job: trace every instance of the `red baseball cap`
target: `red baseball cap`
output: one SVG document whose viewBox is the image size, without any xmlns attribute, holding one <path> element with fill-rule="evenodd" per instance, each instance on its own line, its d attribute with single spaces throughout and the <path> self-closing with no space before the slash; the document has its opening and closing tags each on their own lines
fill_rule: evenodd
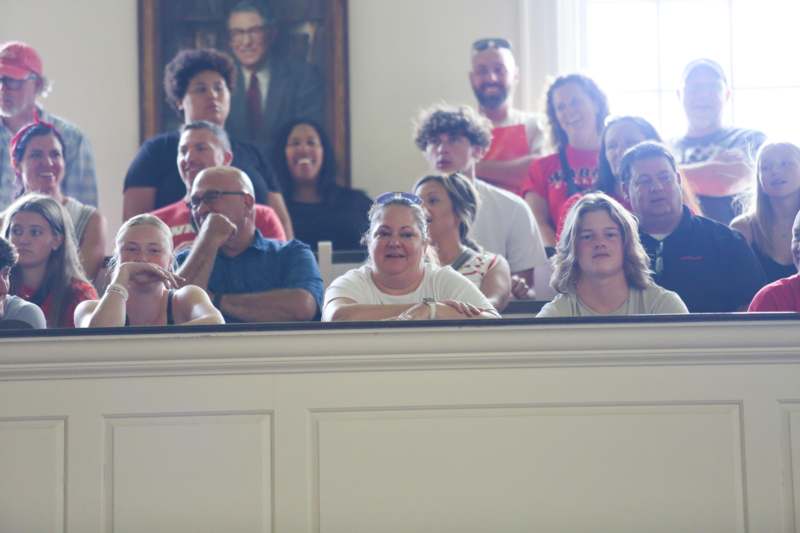
<svg viewBox="0 0 800 533">
<path fill-rule="evenodd" d="M 41 58 L 38 54 L 31 46 L 21 42 L 13 41 L 2 44 L 0 47 L 0 76 L 7 76 L 16 79 L 23 79 L 32 73 L 39 77 L 43 77 L 43 71 Z"/>
</svg>

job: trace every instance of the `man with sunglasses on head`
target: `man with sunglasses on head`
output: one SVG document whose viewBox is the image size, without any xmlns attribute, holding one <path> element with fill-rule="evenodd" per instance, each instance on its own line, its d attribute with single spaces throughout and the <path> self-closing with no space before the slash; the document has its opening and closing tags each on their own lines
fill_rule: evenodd
<svg viewBox="0 0 800 533">
<path fill-rule="evenodd" d="M 208 121 L 200 120 L 183 125 L 180 131 L 177 158 L 177 168 L 187 190 L 185 198 L 151 212 L 169 225 L 173 239 L 173 247 L 177 251 L 190 244 L 196 238 L 196 228 L 193 223 L 190 207 L 190 195 L 194 180 L 201 171 L 212 166 L 230 166 L 233 157 L 231 144 L 227 133 L 219 126 Z M 255 224 L 264 237 L 284 241 L 286 237 L 284 229 L 278 216 L 272 208 L 266 205 L 255 204 Z"/>
<path fill-rule="evenodd" d="M 620 164 L 623 187 L 631 205 L 631 212 L 638 218 L 640 239 L 650 258 L 654 281 L 659 285 L 678 294 L 692 313 L 714 313 L 744 311 L 756 292 L 765 284 L 765 275 L 757 258 L 741 234 L 714 220 L 694 215 L 683 203 L 681 179 L 674 156 L 663 144 L 647 140 L 626 151 Z"/>
<path fill-rule="evenodd" d="M 324 84 L 317 68 L 303 61 L 294 61 L 275 55 L 274 45 L 278 30 L 275 18 L 265 3 L 255 0 L 240 0 L 230 11 L 227 22 L 229 45 L 237 61 L 237 76 L 231 96 L 231 110 L 226 126 L 233 137 L 256 143 L 267 154 L 271 153 L 271 144 L 278 129 L 289 120 L 301 117 L 321 122 L 323 118 L 324 96 Z"/>
<path fill-rule="evenodd" d="M 200 229 L 191 249 L 179 252 L 176 259 L 179 266 L 178 274 L 188 283 L 197 285 L 208 291 L 214 304 L 223 314 L 227 322 L 307 321 L 318 318 L 323 296 L 323 283 L 313 255 L 309 247 L 300 241 L 281 242 L 265 238 L 256 227 L 253 188 L 248 176 L 240 170 L 232 167 L 210 167 L 200 172 L 193 182 L 190 197 L 190 205 L 195 223 Z"/>
<path fill-rule="evenodd" d="M 540 116 L 513 107 L 514 92 L 519 80 L 519 70 L 513 55 L 511 43 L 504 38 L 485 38 L 474 41 L 472 48 L 471 69 L 469 77 L 473 91 L 478 101 L 480 112 L 492 122 L 492 143 L 477 167 L 477 174 L 493 184 L 520 195 L 522 184 L 526 178 L 529 166 L 533 159 L 540 156 L 545 141 Z"/>
<path fill-rule="evenodd" d="M 46 112 L 37 104 L 37 98 L 46 96 L 49 92 L 51 83 L 44 75 L 42 61 L 35 49 L 26 43 L 12 41 L 0 45 L 0 210 L 5 209 L 15 198 L 19 192 L 15 175 L 7 152 L 11 139 L 25 125 L 40 120 L 54 125 L 64 139 L 64 154 L 65 174 L 60 187 L 64 195 L 75 198 L 82 203 L 97 206 L 98 201 L 93 152 L 88 140 L 77 127 L 59 117 Z"/>
</svg>

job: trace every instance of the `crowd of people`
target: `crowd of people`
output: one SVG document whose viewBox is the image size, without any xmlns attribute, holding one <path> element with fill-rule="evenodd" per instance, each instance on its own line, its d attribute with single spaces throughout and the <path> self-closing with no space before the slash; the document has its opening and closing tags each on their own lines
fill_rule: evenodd
<svg viewBox="0 0 800 533">
<path fill-rule="evenodd" d="M 181 118 L 181 127 L 145 141 L 128 168 L 123 187 L 123 223 L 113 241 L 113 255 L 106 259 L 107 221 L 99 209 L 91 144 L 76 126 L 45 111 L 39 98 L 51 88 L 38 53 L 24 42 L 0 44 L 0 319 L 11 326 L 59 328 L 284 321 L 423 320 L 497 318 L 512 299 L 535 299 L 535 269 L 552 269 L 551 285 L 557 295 L 537 313 L 541 317 L 800 310 L 800 148 L 788 142 L 768 142 L 762 132 L 723 125 L 723 111 L 731 91 L 723 68 L 711 59 L 696 59 L 684 69 L 680 94 L 689 127 L 684 136 L 668 144 L 644 117 L 608 115 L 613 104 L 591 78 L 577 73 L 557 77 L 547 88 L 543 115 L 512 107 L 520 72 L 507 39 L 479 39 L 472 44 L 469 79 L 479 106 L 435 105 L 419 113 L 412 136 L 430 171 L 372 199 L 361 191 L 339 186 L 334 151 L 321 119 L 319 75 L 309 66 L 269 60 L 274 18 L 257 4 L 243 0 L 229 13 L 228 27 L 232 56 L 215 49 L 182 50 L 165 66 L 165 95 Z M 368 260 L 324 287 L 314 253 L 322 241 L 331 241 L 336 250 L 366 249 Z"/>
</svg>

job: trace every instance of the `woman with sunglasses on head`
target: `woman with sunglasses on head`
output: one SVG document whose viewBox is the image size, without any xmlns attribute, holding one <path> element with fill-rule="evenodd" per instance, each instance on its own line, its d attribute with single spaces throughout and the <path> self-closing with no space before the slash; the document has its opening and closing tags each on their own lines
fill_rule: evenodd
<svg viewBox="0 0 800 533">
<path fill-rule="evenodd" d="M 800 147 L 787 142 L 771 142 L 763 145 L 759 151 L 756 163 L 756 181 L 749 211 L 738 216 L 731 222 L 730 227 L 739 231 L 752 247 L 766 274 L 767 283 L 791 276 L 797 272 L 791 248 L 794 220 L 800 210 Z"/>
<path fill-rule="evenodd" d="M 67 163 L 64 158 L 64 141 L 59 131 L 51 124 L 43 122 L 34 122 L 22 128 L 12 139 L 10 145 L 10 154 L 20 196 L 26 193 L 39 193 L 52 197 L 65 208 L 69 216 L 79 253 L 81 264 L 88 279 L 93 280 L 102 266 L 105 256 L 107 227 L 105 219 L 95 207 L 83 204 L 75 199 L 63 194 L 61 187 L 65 174 Z"/>
<path fill-rule="evenodd" d="M 487 318 L 498 318 L 499 314 L 475 285 L 449 267 L 440 267 L 427 259 L 429 246 L 427 220 L 420 197 L 409 193 L 386 193 L 377 197 L 369 213 L 369 228 L 363 237 L 369 253 L 368 263 L 359 268 L 351 270 L 333 281 L 326 291 L 322 315 L 323 321 L 401 320 L 421 320 Z"/>
<path fill-rule="evenodd" d="M 296 238 L 316 250 L 318 241 L 331 241 L 335 250 L 354 250 L 362 248 L 361 236 L 367 228 L 367 214 L 372 203 L 371 199 L 362 191 L 339 186 L 336 182 L 336 165 L 333 147 L 321 125 L 312 120 L 302 118 L 293 120 L 284 125 L 277 135 L 272 159 L 285 196 L 290 216 L 293 222 Z"/>
<path fill-rule="evenodd" d="M 439 175 L 431 175 L 421 178 L 414 187 L 414 191 L 422 200 L 428 219 L 428 233 L 440 265 L 448 265 L 474 283 L 498 311 L 502 311 L 506 306 L 511 296 L 511 275 L 508 263 L 502 256 L 483 250 L 469 235 L 478 208 L 479 200 L 477 191 L 468 179 L 458 173 L 447 176 Z"/>
<path fill-rule="evenodd" d="M 102 298 L 83 302 L 75 311 L 75 320 L 78 327 L 158 326 L 169 325 L 222 324 L 224 320 L 220 312 L 214 307 L 205 291 L 194 285 L 183 285 L 182 281 L 172 270 L 173 251 L 171 234 L 168 226 L 158 218 L 149 214 L 140 214 L 126 221 L 117 233 L 111 267 L 113 274 Z"/>
<path fill-rule="evenodd" d="M 647 255 L 639 240 L 637 220 L 618 202 L 604 193 L 589 193 L 581 198 L 569 212 L 558 244 L 551 284 L 558 294 L 554 299 L 543 307 L 536 317 L 575 317 L 579 316 L 688 313 L 687 308 L 678 295 L 655 284 L 652 279 Z"/>
<path fill-rule="evenodd" d="M 546 94 L 546 108 L 550 131 L 551 143 L 557 152 L 533 161 L 529 168 L 528 181 L 523 188 L 523 196 L 533 211 L 546 246 L 554 247 L 557 239 L 556 228 L 564 202 L 575 193 L 593 189 L 596 183 L 600 135 L 609 109 L 606 97 L 593 80 L 579 73 L 558 77 L 549 87 Z"/>
<path fill-rule="evenodd" d="M 96 291 L 86 278 L 77 253 L 71 220 L 64 207 L 52 197 L 38 194 L 28 194 L 16 200 L 5 213 L 5 222 L 3 234 L 17 249 L 19 256 L 18 262 L 11 271 L 11 293 L 38 305 L 45 314 L 48 328 L 74 328 L 73 312 L 80 302 L 96 298 Z"/>
</svg>

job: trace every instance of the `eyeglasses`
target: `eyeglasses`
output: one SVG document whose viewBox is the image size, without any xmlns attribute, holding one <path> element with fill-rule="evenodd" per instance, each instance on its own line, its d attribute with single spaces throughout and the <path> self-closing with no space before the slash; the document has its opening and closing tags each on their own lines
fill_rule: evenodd
<svg viewBox="0 0 800 533">
<path fill-rule="evenodd" d="M 243 29 L 235 28 L 229 29 L 229 35 L 232 42 L 240 42 L 244 41 L 246 36 L 252 39 L 263 37 L 266 27 L 267 26 L 261 25 Z"/>
<path fill-rule="evenodd" d="M 9 89 L 16 90 L 21 88 L 26 81 L 33 80 L 37 78 L 34 76 L 29 76 L 22 79 L 10 78 L 12 77 L 4 76 L 0 78 L 0 84 Z"/>
<path fill-rule="evenodd" d="M 374 201 L 379 205 L 384 205 L 395 202 L 417 205 L 422 205 L 422 199 L 418 196 L 412 193 L 404 192 L 386 192 L 376 197 Z"/>
<path fill-rule="evenodd" d="M 249 194 L 242 191 L 225 191 L 211 190 L 199 195 L 192 196 L 189 201 L 189 206 L 193 209 L 198 209 L 203 203 L 210 204 L 214 202 L 223 196 L 231 195 L 243 196 Z"/>
<path fill-rule="evenodd" d="M 477 40 L 473 43 L 472 48 L 475 52 L 480 52 L 490 48 L 504 48 L 512 51 L 512 46 L 510 42 L 506 39 L 502 38 L 485 38 Z"/>
</svg>

